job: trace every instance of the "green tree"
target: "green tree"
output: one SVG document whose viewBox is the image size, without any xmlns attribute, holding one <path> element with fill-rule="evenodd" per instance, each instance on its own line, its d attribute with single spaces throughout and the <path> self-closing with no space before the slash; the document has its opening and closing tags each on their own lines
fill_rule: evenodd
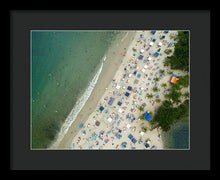
<svg viewBox="0 0 220 180">
<path fill-rule="evenodd" d="M 158 77 L 155 77 L 154 79 L 157 83 L 160 79 Z"/>
<path fill-rule="evenodd" d="M 150 99 L 152 99 L 154 97 L 153 94 L 149 94 L 146 96 Z"/>
<path fill-rule="evenodd" d="M 164 89 L 165 87 L 166 89 L 167 85 L 166 83 L 162 83 L 161 85 Z"/>
<path fill-rule="evenodd" d="M 143 106 L 139 106 L 138 108 L 140 112 L 143 112 L 144 111 L 144 107 Z"/>
<path fill-rule="evenodd" d="M 156 103 L 160 103 L 161 101 L 161 99 L 157 98 L 156 101 Z"/>
<path fill-rule="evenodd" d="M 173 84 L 172 87 L 173 85 L 173 89 L 178 91 L 181 90 L 180 84 Z"/>
<path fill-rule="evenodd" d="M 189 92 L 186 92 L 183 94 L 185 98 L 189 98 L 189 94 L 190 96 Z"/>
<path fill-rule="evenodd" d="M 145 120 L 145 119 L 144 115 L 142 115 L 138 118 L 140 118 L 140 120 Z"/>
<path fill-rule="evenodd" d="M 189 75 L 188 74 L 184 76 L 180 76 L 178 81 L 178 85 L 179 84 L 184 87 L 188 87 L 189 85 Z"/>
<path fill-rule="evenodd" d="M 153 114 L 150 110 L 148 114 L 151 115 Z"/>
<path fill-rule="evenodd" d="M 185 102 L 181 104 L 177 107 L 176 108 L 172 107 L 172 105 L 169 101 L 165 101 L 158 109 L 158 110 L 154 117 L 150 123 L 156 127 L 161 127 L 163 131 L 168 131 L 172 125 L 178 121 L 183 119 L 185 117 L 189 115 L 189 101 L 185 101 Z"/>
<path fill-rule="evenodd" d="M 161 69 L 159 72 L 159 73 L 163 75 L 165 72 L 166 71 Z"/>
<path fill-rule="evenodd" d="M 147 131 L 147 127 L 142 127 L 142 129 L 141 127 L 142 131 L 146 133 Z"/>
<path fill-rule="evenodd" d="M 181 102 L 180 99 L 180 98 L 182 94 L 180 91 L 176 91 L 175 89 L 171 89 L 171 93 L 169 94 L 169 98 L 171 98 L 172 99 L 174 103 L 179 104 Z"/>
<path fill-rule="evenodd" d="M 157 87 L 153 87 L 153 91 L 156 92 L 160 91 L 159 90 Z"/>
<path fill-rule="evenodd" d="M 167 58 L 168 58 L 167 62 L 171 65 L 171 69 L 179 69 L 189 71 L 189 32 L 187 31 L 179 31 L 177 37 L 178 42 L 173 46 L 175 46 L 175 50 L 172 56 L 168 56 Z"/>
</svg>

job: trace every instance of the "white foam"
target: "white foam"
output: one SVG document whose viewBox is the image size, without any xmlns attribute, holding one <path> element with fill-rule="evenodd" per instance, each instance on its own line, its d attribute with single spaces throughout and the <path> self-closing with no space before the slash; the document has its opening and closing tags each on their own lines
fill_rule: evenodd
<svg viewBox="0 0 220 180">
<path fill-rule="evenodd" d="M 90 83 L 88 88 L 87 89 L 80 98 L 79 98 L 68 116 L 65 121 L 61 128 L 61 129 L 57 137 L 57 139 L 52 145 L 50 148 L 56 148 L 59 144 L 65 135 L 68 131 L 69 128 L 75 120 L 77 116 L 89 98 L 96 84 L 101 73 L 103 67 L 103 63 L 102 62 L 101 66 L 91 82 Z M 106 59 L 106 56 L 105 57 Z"/>
<path fill-rule="evenodd" d="M 128 33 L 128 31 L 122 39 L 121 42 L 123 42 L 126 37 L 127 37 Z"/>
<path fill-rule="evenodd" d="M 103 59 L 104 62 L 106 59 L 106 54 Z"/>
</svg>

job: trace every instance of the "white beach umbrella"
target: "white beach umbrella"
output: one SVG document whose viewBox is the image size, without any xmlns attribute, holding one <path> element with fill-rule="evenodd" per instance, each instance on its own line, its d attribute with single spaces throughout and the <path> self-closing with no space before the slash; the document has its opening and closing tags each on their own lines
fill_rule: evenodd
<svg viewBox="0 0 220 180">
<path fill-rule="evenodd" d="M 152 42 L 150 42 L 150 46 L 153 46 L 155 44 Z"/>
<path fill-rule="evenodd" d="M 123 110 L 121 108 L 117 111 L 120 113 L 122 113 Z"/>
<path fill-rule="evenodd" d="M 145 70 L 148 66 L 146 65 L 144 65 Z"/>
<path fill-rule="evenodd" d="M 112 120 L 112 118 L 110 117 L 107 119 L 110 123 Z"/>
<path fill-rule="evenodd" d="M 148 57 L 149 62 L 151 60 L 153 59 L 150 57 Z"/>
<path fill-rule="evenodd" d="M 162 46 L 162 43 L 160 42 L 159 41 L 158 46 Z"/>
<path fill-rule="evenodd" d="M 142 130 L 140 133 L 143 137 L 144 133 Z"/>
<path fill-rule="evenodd" d="M 130 124 L 127 124 L 127 125 L 128 130 L 131 126 Z"/>
<path fill-rule="evenodd" d="M 116 89 L 120 89 L 120 86 L 118 85 L 117 84 Z"/>
<path fill-rule="evenodd" d="M 146 143 L 150 145 L 151 141 L 149 140 L 148 139 Z"/>
<path fill-rule="evenodd" d="M 144 51 L 144 49 L 141 49 L 140 52 L 143 53 Z"/>
<path fill-rule="evenodd" d="M 145 71 L 144 67 L 142 70 L 143 74 Z"/>
<path fill-rule="evenodd" d="M 129 76 L 130 78 L 132 75 L 132 73 L 130 73 Z"/>
</svg>

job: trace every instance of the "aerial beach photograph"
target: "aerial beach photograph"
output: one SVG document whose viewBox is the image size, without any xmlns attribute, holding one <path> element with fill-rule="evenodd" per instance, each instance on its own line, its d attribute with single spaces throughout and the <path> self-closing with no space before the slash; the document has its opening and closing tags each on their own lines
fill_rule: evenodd
<svg viewBox="0 0 220 180">
<path fill-rule="evenodd" d="M 190 31 L 186 30 L 32 30 L 30 43 L 31 65 L 31 90 L 30 145 L 30 149 L 35 150 L 190 150 L 190 42 Z"/>
</svg>

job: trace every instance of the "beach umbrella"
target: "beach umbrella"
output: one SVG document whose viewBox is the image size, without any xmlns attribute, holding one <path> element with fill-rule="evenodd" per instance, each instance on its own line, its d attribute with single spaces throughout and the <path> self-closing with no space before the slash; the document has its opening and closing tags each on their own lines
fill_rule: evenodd
<svg viewBox="0 0 220 180">
<path fill-rule="evenodd" d="M 159 53 L 157 52 L 155 52 L 154 55 L 156 57 L 158 57 Z"/>
<path fill-rule="evenodd" d="M 95 123 L 96 126 L 99 126 L 100 124 L 99 120 L 98 122 L 97 120 Z"/>
<path fill-rule="evenodd" d="M 125 95 L 126 96 L 128 97 L 130 94 L 131 93 L 126 92 Z"/>
<path fill-rule="evenodd" d="M 152 42 L 150 42 L 150 46 L 153 46 L 155 44 Z"/>
<path fill-rule="evenodd" d="M 145 71 L 144 67 L 142 70 L 143 74 Z"/>
<path fill-rule="evenodd" d="M 135 144 L 137 141 L 135 138 L 132 138 L 131 141 Z"/>
<path fill-rule="evenodd" d="M 149 147 L 149 144 L 146 143 L 144 144 L 146 149 L 147 148 Z"/>
<path fill-rule="evenodd" d="M 142 136 L 145 134 L 142 130 L 140 133 L 141 137 Z"/>
<path fill-rule="evenodd" d="M 133 135 L 131 134 L 129 134 L 128 138 L 131 139 L 133 138 Z"/>
<path fill-rule="evenodd" d="M 133 74 L 136 75 L 137 71 L 135 70 Z"/>
<path fill-rule="evenodd" d="M 112 120 L 112 118 L 110 117 L 107 119 L 110 123 Z"/>
<path fill-rule="evenodd" d="M 137 58 L 139 59 L 143 59 L 143 57 L 145 56 L 141 55 Z"/>
<path fill-rule="evenodd" d="M 140 53 L 143 53 L 144 51 L 144 49 L 142 49 L 141 48 Z"/>
<path fill-rule="evenodd" d="M 120 86 L 118 85 L 117 84 L 116 89 L 120 89 Z"/>
<path fill-rule="evenodd" d="M 153 52 L 152 50 L 150 51 L 149 52 L 150 55 L 154 53 Z"/>
<path fill-rule="evenodd" d="M 159 41 L 158 46 L 162 46 L 162 43 L 160 42 Z"/>
<path fill-rule="evenodd" d="M 126 148 L 127 143 L 125 142 L 122 143 L 122 148 Z"/>
<path fill-rule="evenodd" d="M 82 128 L 83 125 L 81 124 L 80 123 L 79 128 Z"/>
<path fill-rule="evenodd" d="M 120 107 L 122 103 L 119 101 L 118 104 Z"/>
<path fill-rule="evenodd" d="M 127 125 L 128 130 L 131 126 L 130 124 L 127 124 Z M 132 135 L 132 137 L 133 137 L 133 136 Z"/>
<path fill-rule="evenodd" d="M 132 87 L 130 86 L 129 85 L 127 89 L 130 91 L 132 90 Z"/>
<path fill-rule="evenodd" d="M 144 65 L 145 70 L 148 66 L 146 65 Z"/>
<path fill-rule="evenodd" d="M 152 58 L 150 57 L 148 57 L 149 62 Z"/>
</svg>

